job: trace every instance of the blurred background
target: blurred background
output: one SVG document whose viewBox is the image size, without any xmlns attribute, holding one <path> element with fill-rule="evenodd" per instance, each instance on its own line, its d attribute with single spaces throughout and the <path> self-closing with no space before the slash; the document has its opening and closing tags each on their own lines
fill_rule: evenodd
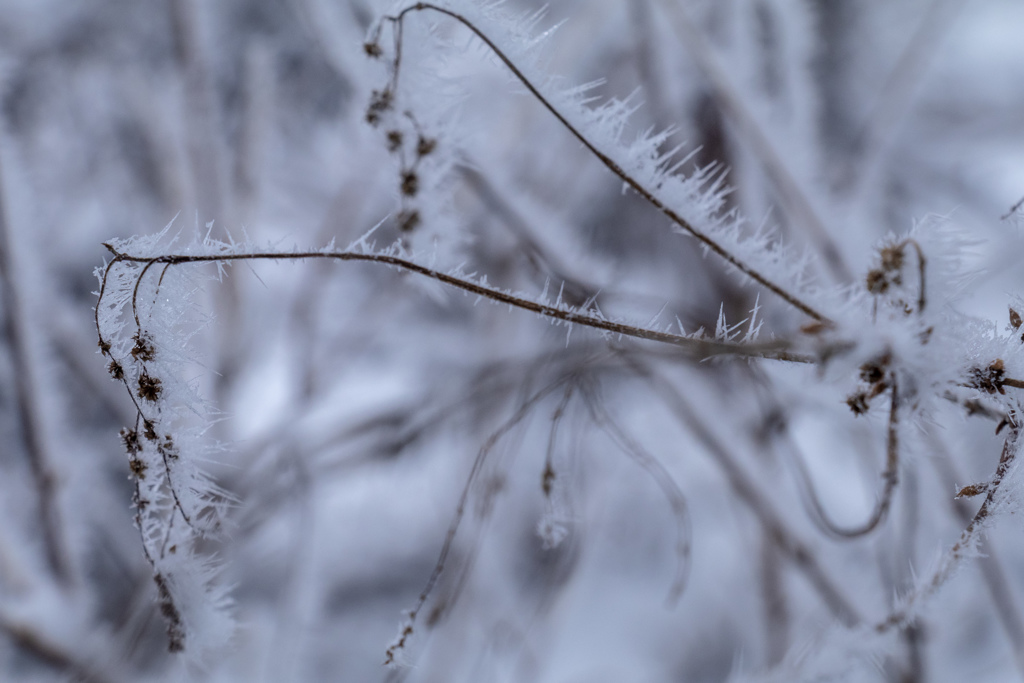
<svg viewBox="0 0 1024 683">
<path fill-rule="evenodd" d="M 206 469 L 236 498 L 227 532 L 209 545 L 232 595 L 237 628 L 229 645 L 197 663 L 169 654 L 154 584 L 133 525 L 128 464 L 117 431 L 135 421 L 134 406 L 97 356 L 93 306 L 107 239 L 213 225 L 211 235 L 289 248 L 348 244 L 378 223 L 377 245 L 403 238 L 427 260 L 484 274 L 496 285 L 537 294 L 547 285 L 574 305 L 594 300 L 607 315 L 714 330 L 720 313 L 737 324 L 758 304 L 766 335 L 791 336 L 805 321 L 733 276 L 591 158 L 467 31 L 434 15 L 414 14 L 407 21 L 408 59 L 439 76 L 445 88 L 402 83 L 435 127 L 437 174 L 413 200 L 401 195 L 400 158 L 366 118 L 371 92 L 388 82 L 384 64 L 364 53 L 367 30 L 391 3 L 353 0 L 0 0 L 0 307 L 0 679 L 15 681 L 723 681 L 796 666 L 830 624 L 873 623 L 957 536 L 974 509 L 950 502 L 955 486 L 989 477 L 1002 445 L 989 423 L 967 421 L 955 410 L 909 429 L 902 485 L 886 523 L 863 539 L 838 540 L 825 533 L 806 497 L 812 486 L 835 521 L 854 526 L 871 512 L 884 456 L 885 409 L 855 420 L 844 402 L 850 386 L 821 380 L 812 369 L 742 361 L 697 363 L 646 343 L 629 343 L 484 303 L 375 264 L 289 263 L 237 265 L 193 295 L 212 322 L 194 333 L 194 380 L 220 416 L 207 435 L 226 447 Z M 635 130 L 673 128 L 667 147 L 698 150 L 682 171 L 719 163 L 734 188 L 728 205 L 813 256 L 818 279 L 825 286 L 860 287 L 879 240 L 940 214 L 979 242 L 967 258 L 979 274 L 963 287 L 960 310 L 1005 325 L 1007 296 L 1021 291 L 1021 223 L 1011 208 L 1024 194 L 1024 6 L 1012 0 L 556 0 L 537 29 L 564 22 L 544 46 L 546 69 L 603 97 L 636 95 Z M 850 680 L 912 681 L 1021 680 L 1024 639 L 1018 596 L 1024 588 L 1024 553 L 1016 517 L 993 530 L 984 561 L 968 566 L 911 628 L 862 657 L 864 642 L 839 638 L 829 665 Z M 473 464 L 484 453 L 445 566 L 394 669 L 382 667 L 386 650 L 433 572 Z M 397 217 L 418 201 L 425 220 L 406 233 Z M 666 604 L 682 569 L 689 574 L 684 593 Z M 537 10 L 540 2 L 507 0 L 511 12 Z"/>
</svg>

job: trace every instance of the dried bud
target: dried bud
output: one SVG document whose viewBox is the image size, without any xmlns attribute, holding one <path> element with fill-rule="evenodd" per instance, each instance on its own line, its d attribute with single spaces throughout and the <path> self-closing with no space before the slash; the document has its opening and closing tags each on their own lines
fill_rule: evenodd
<svg viewBox="0 0 1024 683">
<path fill-rule="evenodd" d="M 885 375 L 885 368 L 889 362 L 888 355 L 884 357 L 867 362 L 860 367 L 860 379 L 866 383 L 872 385 L 882 382 Z"/>
<path fill-rule="evenodd" d="M 1009 310 L 1009 318 L 1011 327 L 1015 330 L 1019 329 L 1022 324 L 1022 319 L 1020 314 L 1016 310 L 1011 307 Z"/>
<path fill-rule="evenodd" d="M 402 210 L 397 217 L 397 221 L 399 230 L 404 233 L 408 233 L 415 229 L 420 224 L 421 220 L 419 212 L 415 210 Z"/>
<path fill-rule="evenodd" d="M 146 362 L 155 359 L 155 349 L 151 337 L 148 333 L 140 332 L 133 336 L 134 344 L 131 354 L 136 360 Z"/>
<path fill-rule="evenodd" d="M 545 467 L 542 477 L 542 487 L 545 497 L 550 497 L 556 475 L 549 462 Z"/>
<path fill-rule="evenodd" d="M 382 56 L 383 52 L 382 48 L 375 42 L 369 42 L 369 41 L 363 44 L 364 53 L 368 56 L 372 58 L 378 58 Z"/>
<path fill-rule="evenodd" d="M 1005 370 L 1005 366 L 1002 359 L 997 359 L 986 368 L 975 367 L 969 371 L 970 378 L 967 385 L 992 394 L 998 393 L 1005 394 L 1004 384 Z"/>
<path fill-rule="evenodd" d="M 124 378 L 124 373 L 123 368 L 119 362 L 115 360 L 111 360 L 108 366 L 108 371 L 111 376 L 114 380 L 122 381 Z"/>
<path fill-rule="evenodd" d="M 889 281 L 885 273 L 877 269 L 873 269 L 867 274 L 866 281 L 867 290 L 871 293 L 876 295 L 885 293 L 889 287 Z"/>
<path fill-rule="evenodd" d="M 162 383 L 160 379 L 151 377 L 148 373 L 144 372 L 139 376 L 137 393 L 138 397 L 147 401 L 156 402 L 159 398 L 162 391 Z"/>
<path fill-rule="evenodd" d="M 989 485 L 985 484 L 973 484 L 961 488 L 958 492 L 955 497 L 957 499 L 968 497 L 974 497 L 987 491 Z"/>
<path fill-rule="evenodd" d="M 129 467 L 134 477 L 141 480 L 145 478 L 145 473 L 147 469 L 146 463 L 137 458 L 131 458 L 129 461 Z"/>
<path fill-rule="evenodd" d="M 388 148 L 389 152 L 395 152 L 402 146 L 403 136 L 401 132 L 397 130 L 391 130 L 386 133 Z"/>
<path fill-rule="evenodd" d="M 880 253 L 882 270 L 888 272 L 897 273 L 902 269 L 904 261 L 903 246 L 891 246 L 882 249 Z"/>
<path fill-rule="evenodd" d="M 413 171 L 404 171 L 402 174 L 401 191 L 403 195 L 410 196 L 415 196 L 419 189 L 419 183 L 417 174 Z"/>
<path fill-rule="evenodd" d="M 98 343 L 100 350 L 103 355 L 109 355 L 111 348 L 111 344 L 101 339 Z"/>
<path fill-rule="evenodd" d="M 437 143 L 436 139 L 420 136 L 417 145 L 417 152 L 418 156 L 423 157 L 427 156 L 435 150 Z"/>
<path fill-rule="evenodd" d="M 859 416 L 868 412 L 869 407 L 866 394 L 859 392 L 848 397 L 846 403 L 854 414 Z"/>
<path fill-rule="evenodd" d="M 138 432 L 134 430 L 130 430 L 126 428 L 122 428 L 120 435 L 125 448 L 128 453 L 133 456 L 137 454 L 141 449 L 141 445 L 138 436 Z"/>
<path fill-rule="evenodd" d="M 372 125 L 376 126 L 380 121 L 382 113 L 391 109 L 393 105 L 393 93 L 387 89 L 382 91 L 373 90 L 371 94 L 371 98 L 366 115 L 366 121 Z"/>
</svg>

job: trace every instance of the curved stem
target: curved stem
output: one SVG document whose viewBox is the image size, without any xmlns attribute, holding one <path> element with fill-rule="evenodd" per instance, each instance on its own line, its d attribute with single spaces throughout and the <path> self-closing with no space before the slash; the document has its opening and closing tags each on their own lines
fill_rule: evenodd
<svg viewBox="0 0 1024 683">
<path fill-rule="evenodd" d="M 803 358 L 789 351 L 790 344 L 782 342 L 772 342 L 764 344 L 746 344 L 699 339 L 608 320 L 598 315 L 532 301 L 505 291 L 425 267 L 407 259 L 386 254 L 314 251 L 306 252 L 259 252 L 238 254 L 200 255 L 170 254 L 152 257 L 143 257 L 117 252 L 111 245 L 107 246 L 116 257 L 110 265 L 118 261 L 146 264 L 140 276 L 150 267 L 158 263 L 172 265 L 190 263 L 275 260 L 331 259 L 341 261 L 358 261 L 380 263 L 416 273 L 472 294 L 567 323 L 576 324 L 619 335 L 669 344 L 686 349 L 701 357 L 721 355 L 733 355 L 802 362 Z M 104 340 L 97 316 L 97 330 L 102 344 Z M 106 274 L 100 295 L 101 299 L 105 290 Z M 133 310 L 138 289 L 133 296 Z"/>
<path fill-rule="evenodd" d="M 603 152 L 575 126 L 564 115 L 490 38 L 467 18 L 457 12 L 427 2 L 417 2 L 395 15 L 383 18 L 395 25 L 396 51 L 391 87 L 393 92 L 397 86 L 401 63 L 401 37 L 403 21 L 409 13 L 429 10 L 448 16 L 464 26 L 484 42 L 487 46 L 541 105 L 545 107 L 558 121 L 567 130 L 608 169 L 670 220 L 741 272 L 774 293 L 791 306 L 817 321 L 826 322 L 828 318 L 739 259 L 661 200 L 650 190 L 634 178 L 607 154 Z"/>
<path fill-rule="evenodd" d="M 827 513 L 822 502 L 815 489 L 805 463 L 793 443 L 791 448 L 798 475 L 806 491 L 808 501 L 823 529 L 836 537 L 849 540 L 865 536 L 875 530 L 885 519 L 891 506 L 898 483 L 899 457 L 898 425 L 899 421 L 898 404 L 898 394 L 896 382 L 892 379 L 892 399 L 887 431 L 886 466 L 882 474 L 883 482 L 882 491 L 869 518 L 860 526 L 849 528 L 836 524 Z"/>
</svg>

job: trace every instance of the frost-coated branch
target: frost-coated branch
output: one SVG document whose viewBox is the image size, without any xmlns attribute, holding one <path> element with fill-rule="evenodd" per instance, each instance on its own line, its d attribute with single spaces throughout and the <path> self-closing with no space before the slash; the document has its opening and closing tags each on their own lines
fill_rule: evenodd
<svg viewBox="0 0 1024 683">
<path fill-rule="evenodd" d="M 900 607 L 875 624 L 872 628 L 879 634 L 904 627 L 914 619 L 922 605 L 950 579 L 966 558 L 976 554 L 982 535 L 989 525 L 993 509 L 1003 495 L 1001 488 L 1016 463 L 1019 452 L 1020 425 L 1014 414 L 996 470 L 987 487 L 987 493 L 981 506 L 955 543 L 940 561 L 937 569 L 918 589 L 904 598 Z"/>
<path fill-rule="evenodd" d="M 811 362 L 809 357 L 792 350 L 792 345 L 786 342 L 742 343 L 697 338 L 609 320 L 604 317 L 561 305 L 552 305 L 536 301 L 459 276 L 432 269 L 405 258 L 389 254 L 348 251 L 260 252 L 228 254 L 165 254 L 147 257 L 119 252 L 112 244 L 105 244 L 115 257 L 107 266 L 107 272 L 119 262 L 143 264 L 143 269 L 135 283 L 132 304 L 136 325 L 140 325 L 138 314 L 138 287 L 148 270 L 158 264 L 168 266 L 195 263 L 224 263 L 236 261 L 279 260 L 308 260 L 321 259 L 379 263 L 415 273 L 478 296 L 566 323 L 579 325 L 618 335 L 659 342 L 680 347 L 696 357 L 733 356 L 769 359 L 802 363 Z M 106 342 L 97 316 L 96 323 L 101 345 Z M 99 296 L 101 304 L 106 286 L 106 275 Z"/>
<path fill-rule="evenodd" d="M 719 241 L 687 219 L 657 196 L 654 191 L 632 175 L 618 162 L 605 152 L 562 112 L 497 44 L 482 30 L 462 13 L 432 3 L 418 2 L 403 9 L 395 15 L 385 16 L 365 47 L 367 54 L 378 57 L 382 52 L 379 44 L 380 32 L 384 20 L 394 25 L 395 55 L 391 80 L 387 89 L 371 105 L 371 111 L 377 106 L 378 113 L 390 107 L 398 85 L 402 62 L 402 44 L 403 22 L 411 12 L 432 11 L 445 15 L 464 26 L 485 43 L 488 47 L 539 103 L 596 158 L 609 170 L 670 220 L 736 269 L 774 293 L 791 306 L 818 322 L 827 322 L 828 318 L 791 292 L 771 280 L 750 264 L 740 259 Z"/>
</svg>

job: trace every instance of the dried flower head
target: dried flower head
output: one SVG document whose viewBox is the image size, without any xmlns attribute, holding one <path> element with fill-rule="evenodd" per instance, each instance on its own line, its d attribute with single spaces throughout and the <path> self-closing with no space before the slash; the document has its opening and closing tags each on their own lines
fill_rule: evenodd
<svg viewBox="0 0 1024 683">
<path fill-rule="evenodd" d="M 144 372 L 139 376 L 138 383 L 137 394 L 139 398 L 147 401 L 154 402 L 158 400 L 162 391 L 162 384 L 161 379 L 152 377 L 148 373 Z"/>
</svg>

